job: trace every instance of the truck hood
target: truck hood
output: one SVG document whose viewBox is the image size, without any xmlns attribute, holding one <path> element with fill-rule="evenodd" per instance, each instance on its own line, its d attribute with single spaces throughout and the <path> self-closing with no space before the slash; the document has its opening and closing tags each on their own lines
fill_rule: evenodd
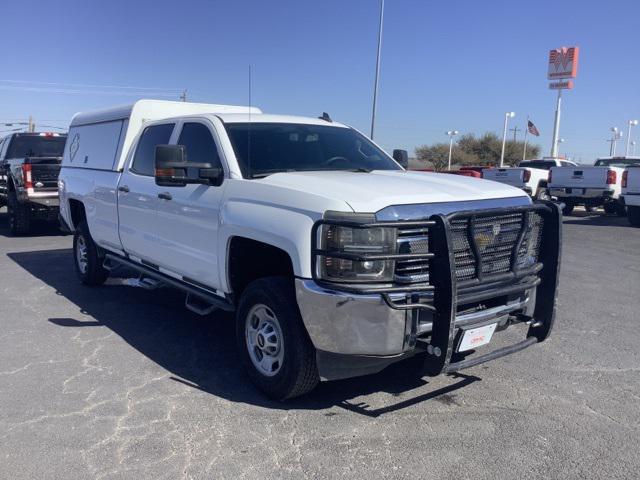
<svg viewBox="0 0 640 480">
<path fill-rule="evenodd" d="M 267 184 L 343 201 L 357 212 L 375 212 L 392 205 L 472 201 L 527 196 L 522 190 L 496 182 L 474 178 L 440 173 L 401 171 L 375 171 L 367 173 L 340 171 L 328 172 L 290 172 L 273 174 L 259 181 Z"/>
</svg>

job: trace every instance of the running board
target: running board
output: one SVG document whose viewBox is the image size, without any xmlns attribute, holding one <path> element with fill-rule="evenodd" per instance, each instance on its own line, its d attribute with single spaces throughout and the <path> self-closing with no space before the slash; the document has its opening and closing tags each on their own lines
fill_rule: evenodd
<svg viewBox="0 0 640 480">
<path fill-rule="evenodd" d="M 235 306 L 231 301 L 205 289 L 190 285 L 162 273 L 149 267 L 111 253 L 107 253 L 105 257 L 104 265 L 106 269 L 111 271 L 119 265 L 123 265 L 139 272 L 141 283 L 150 279 L 157 283 L 172 287 L 185 292 L 188 296 L 185 303 L 189 309 L 197 313 L 209 310 L 209 313 L 215 309 L 219 309 L 231 312 L 235 310 Z M 195 310 L 190 307 L 195 307 Z"/>
<path fill-rule="evenodd" d="M 199 315 L 204 316 L 208 315 L 218 308 L 217 306 L 206 301 L 187 292 L 185 300 L 185 307 L 191 311 Z"/>
</svg>

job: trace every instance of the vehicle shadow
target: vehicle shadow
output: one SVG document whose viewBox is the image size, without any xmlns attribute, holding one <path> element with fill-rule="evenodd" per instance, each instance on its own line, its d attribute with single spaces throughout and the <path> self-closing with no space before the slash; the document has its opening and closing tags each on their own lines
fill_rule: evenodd
<svg viewBox="0 0 640 480">
<path fill-rule="evenodd" d="M 48 321 L 62 328 L 88 328 L 105 325 L 138 351 L 170 372 L 172 380 L 192 388 L 233 401 L 277 409 L 305 409 L 320 410 L 338 406 L 355 413 L 375 417 L 432 399 L 455 405 L 452 392 L 478 381 L 479 377 L 457 374 L 437 383 L 445 387 L 424 391 L 428 381 L 406 373 L 403 362 L 393 365 L 381 373 L 353 379 L 322 383 L 308 396 L 281 403 L 269 400 L 252 386 L 242 368 L 235 346 L 233 315 L 226 313 L 217 313 L 208 317 L 201 317 L 185 309 L 183 295 L 177 291 L 164 288 L 152 291 L 133 286 L 137 283 L 123 272 L 100 287 L 81 286 L 74 276 L 70 249 L 7 253 L 8 257 L 31 274 L 55 289 L 57 294 L 63 296 L 79 308 L 76 318 L 63 317 L 49 318 Z M 396 400 L 391 403 L 376 407 L 353 400 L 376 392 L 387 392 Z"/>
<path fill-rule="evenodd" d="M 586 225 L 610 227 L 630 227 L 627 217 L 620 217 L 616 215 L 605 214 L 601 212 L 593 212 L 575 211 L 569 216 L 564 216 L 563 221 L 564 224 L 575 225 Z"/>
<path fill-rule="evenodd" d="M 57 222 L 33 221 L 32 224 L 32 228 L 27 237 L 56 236 L 64 236 L 65 234 L 61 231 Z M 0 209 L 0 236 L 9 237 L 13 238 L 9 231 L 8 214 L 5 206 Z"/>
</svg>

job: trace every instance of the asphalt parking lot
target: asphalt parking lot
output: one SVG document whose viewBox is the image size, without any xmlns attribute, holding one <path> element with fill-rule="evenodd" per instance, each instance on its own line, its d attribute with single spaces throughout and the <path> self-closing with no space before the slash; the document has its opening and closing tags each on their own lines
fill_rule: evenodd
<svg viewBox="0 0 640 480">
<path fill-rule="evenodd" d="M 111 279 L 106 287 L 84 288 L 75 279 L 71 258 L 71 238 L 44 226 L 31 238 L 8 237 L 5 208 L 0 213 L 0 478 L 23 479 L 42 478 L 169 478 L 454 478 L 461 479 L 530 478 L 637 478 L 640 467 L 640 229 L 629 228 L 626 219 L 579 212 L 565 220 L 563 261 L 556 331 L 549 341 L 519 353 L 464 371 L 464 376 L 417 379 L 406 376 L 398 366 L 375 376 L 324 384 L 309 396 L 282 405 L 266 400 L 250 385 L 235 354 L 231 316 L 224 314 L 202 319 L 184 309 L 182 296 L 169 290 L 145 291 L 124 278 Z"/>
</svg>

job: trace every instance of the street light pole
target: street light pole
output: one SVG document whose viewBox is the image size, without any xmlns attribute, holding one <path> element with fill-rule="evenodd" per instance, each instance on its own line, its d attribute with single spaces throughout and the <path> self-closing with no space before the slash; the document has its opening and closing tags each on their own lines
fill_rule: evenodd
<svg viewBox="0 0 640 480">
<path fill-rule="evenodd" d="M 562 99 L 561 94 L 562 90 L 560 87 L 558 90 L 557 102 L 554 123 L 554 128 L 552 141 L 551 158 L 557 158 L 558 143 L 560 126 L 561 108 L 561 103 Z"/>
<path fill-rule="evenodd" d="M 611 127 L 612 136 L 611 140 L 608 141 L 611 142 L 610 151 L 610 156 L 613 157 L 615 156 L 617 143 L 619 139 L 623 138 L 623 132 L 618 129 L 618 127 Z"/>
<path fill-rule="evenodd" d="M 631 140 L 631 134 L 632 126 L 637 126 L 639 122 L 637 121 L 639 120 L 629 120 L 628 124 L 629 126 L 627 137 L 627 141 L 626 145 L 625 156 L 629 156 L 629 152 Z"/>
<path fill-rule="evenodd" d="M 459 133 L 457 130 L 451 130 L 451 131 L 444 132 L 449 136 L 450 140 L 448 160 L 448 169 L 450 172 L 451 168 L 452 160 L 452 155 L 453 137 Z"/>
<path fill-rule="evenodd" d="M 502 168 L 504 163 L 504 158 L 506 142 L 507 129 L 508 125 L 508 120 L 509 118 L 513 118 L 516 114 L 513 112 L 506 112 L 505 115 L 503 131 L 503 136 L 501 154 L 499 167 Z"/>
<path fill-rule="evenodd" d="M 373 104 L 372 109 L 371 128 L 370 137 L 372 141 L 374 137 L 375 118 L 376 114 L 377 100 L 377 96 L 379 79 L 381 52 L 382 38 L 383 22 L 384 4 L 384 0 L 381 0 L 379 23 L 377 52 L 376 65 L 375 78 L 374 85 Z"/>
</svg>

